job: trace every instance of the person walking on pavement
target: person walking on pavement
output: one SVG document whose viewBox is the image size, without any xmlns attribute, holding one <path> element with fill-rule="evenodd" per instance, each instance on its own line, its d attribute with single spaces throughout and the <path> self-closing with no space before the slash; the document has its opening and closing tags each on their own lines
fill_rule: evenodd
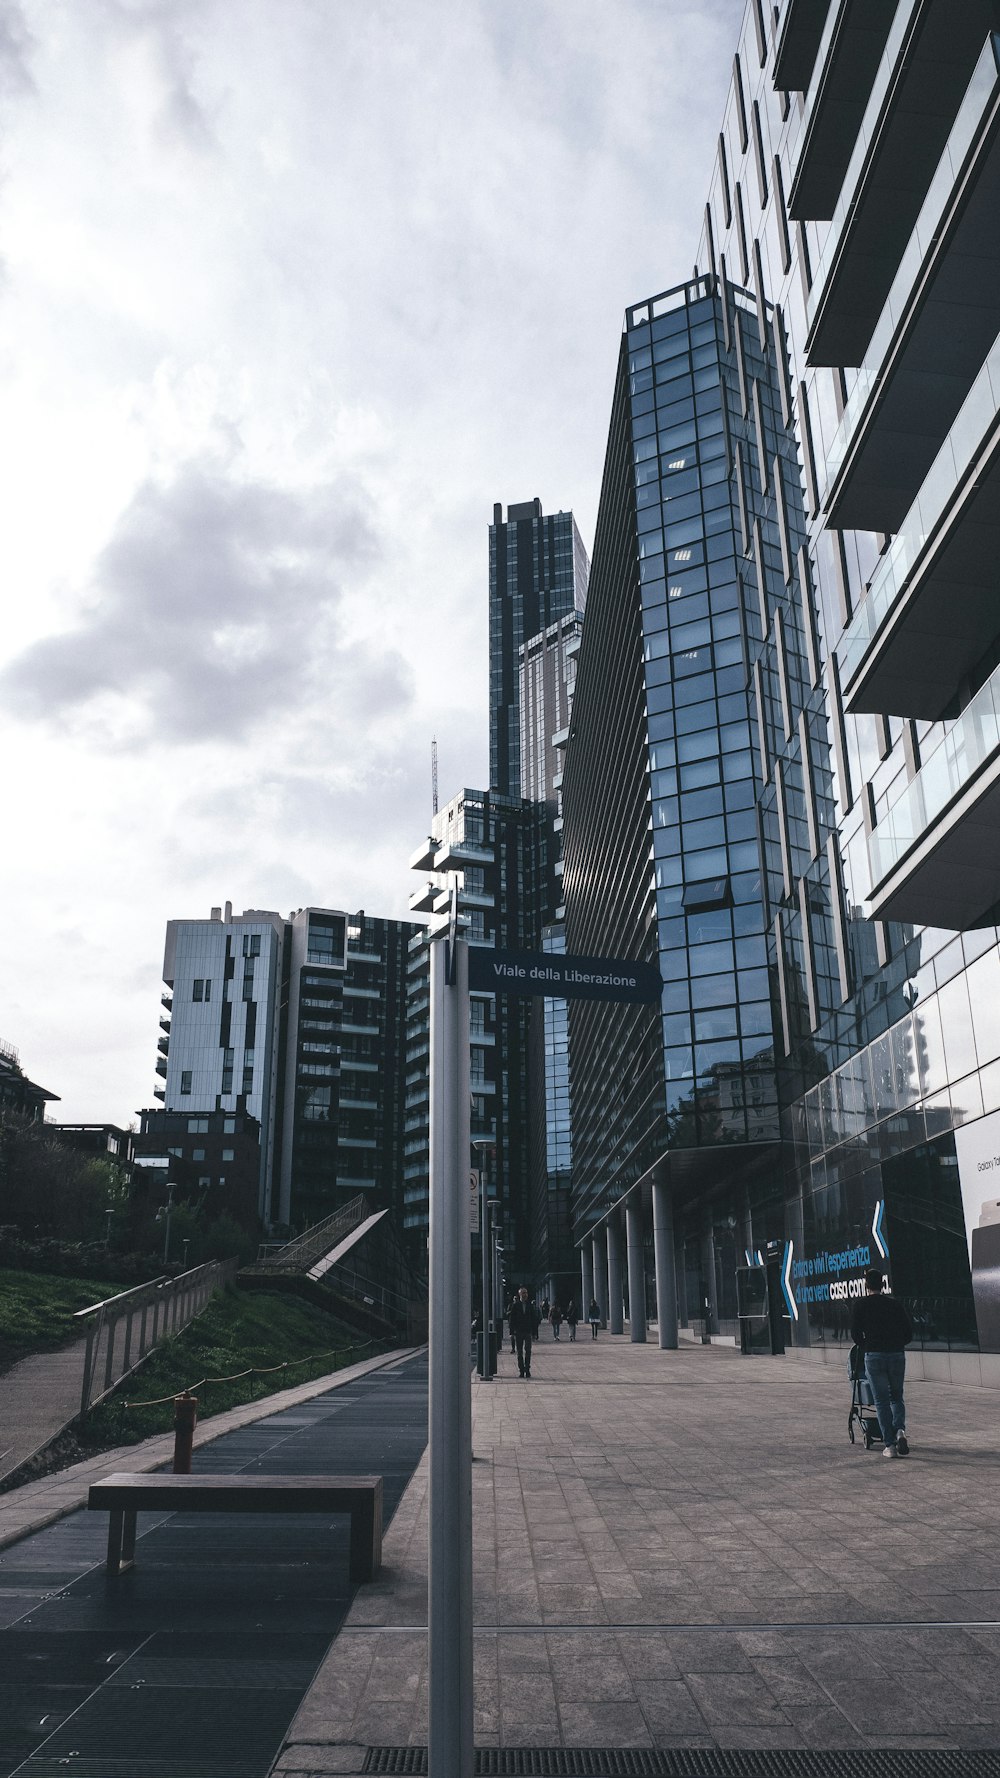
<svg viewBox="0 0 1000 1778">
<path fill-rule="evenodd" d="M 570 1331 L 569 1337 L 571 1342 L 576 1342 L 577 1326 L 579 1317 L 575 1301 L 572 1297 L 566 1308 L 566 1321 Z"/>
<path fill-rule="evenodd" d="M 596 1297 L 592 1297 L 588 1309 L 588 1320 L 590 1324 L 592 1332 L 592 1338 L 595 1342 L 598 1337 L 598 1332 L 601 1319 L 601 1312 Z"/>
<path fill-rule="evenodd" d="M 910 1316 L 902 1303 L 884 1290 L 883 1275 L 873 1267 L 865 1275 L 867 1295 L 856 1304 L 851 1321 L 851 1337 L 864 1353 L 865 1371 L 874 1401 L 884 1446 L 883 1455 L 889 1458 L 906 1457 L 909 1453 L 904 1400 L 905 1346 L 914 1335 Z"/>
<path fill-rule="evenodd" d="M 515 1335 L 511 1319 L 517 1298 L 516 1294 L 512 1297 L 508 1306 L 507 1313 L 508 1326 L 510 1334 L 511 1350 L 511 1354 L 514 1355 L 516 1350 Z"/>
<path fill-rule="evenodd" d="M 554 1303 L 551 1310 L 550 1319 L 553 1331 L 553 1337 L 557 1342 L 560 1338 L 560 1330 L 563 1318 L 563 1312 L 561 1307 L 558 1303 Z"/>
<path fill-rule="evenodd" d="M 550 1318 L 550 1304 L 547 1296 L 543 1298 L 540 1308 L 540 1313 L 541 1321 L 545 1322 L 549 1322 Z"/>
<path fill-rule="evenodd" d="M 529 1301 L 527 1288 L 522 1286 L 510 1309 L 509 1320 L 512 1338 L 515 1342 L 519 1373 L 522 1378 L 531 1379 L 531 1360 L 533 1341 L 539 1325 L 538 1311 Z"/>
</svg>

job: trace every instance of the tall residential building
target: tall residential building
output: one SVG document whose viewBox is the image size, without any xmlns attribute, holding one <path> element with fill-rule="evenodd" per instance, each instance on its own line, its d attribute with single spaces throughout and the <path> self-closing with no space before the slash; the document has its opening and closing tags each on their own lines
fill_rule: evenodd
<svg viewBox="0 0 1000 1778">
<path fill-rule="evenodd" d="M 521 781 L 519 693 L 519 651 L 522 645 L 563 617 L 585 608 L 589 563 L 572 512 L 543 515 L 540 500 L 508 505 L 506 522 L 501 504 L 495 504 L 489 544 L 489 649 L 490 787 L 512 798 L 528 794 Z"/>
<path fill-rule="evenodd" d="M 583 1104 L 577 1234 L 584 1257 L 619 1243 L 624 1209 L 634 1243 L 646 1250 L 651 1198 L 673 1213 L 680 1309 L 726 1322 L 736 1259 L 771 1237 L 782 1243 L 789 1321 L 797 1345 L 838 1350 L 866 1263 L 879 1262 L 914 1308 L 920 1344 L 946 1352 L 947 1374 L 981 1376 L 999 1324 L 983 1161 L 1000 1141 L 1000 866 L 994 803 L 1000 768 L 1000 603 L 996 596 L 994 461 L 1000 403 L 997 203 L 1000 196 L 1000 50 L 989 0 L 747 1 L 708 196 L 696 278 L 683 295 L 688 410 L 667 416 L 673 294 L 630 310 L 616 393 L 591 591 L 565 782 L 568 933 L 666 961 L 687 952 L 684 973 L 666 976 L 661 1021 L 637 1019 L 615 1046 L 595 1016 L 590 1052 L 571 1043 L 572 1081 L 601 1077 L 594 1055 L 603 1051 L 639 1121 L 616 1115 L 606 1141 Z M 712 649 L 714 722 L 696 726 L 680 693 Z M 608 833 L 610 774 L 600 763 L 617 738 L 632 764 L 618 787 L 632 810 Z M 734 538 L 735 603 L 715 601 L 716 522 Z M 642 649 L 634 620 L 599 616 L 598 581 L 615 580 L 627 607 L 643 602 Z M 722 452 L 703 452 L 705 397 L 722 383 Z M 687 571 L 703 570 L 708 603 L 684 637 L 673 607 L 696 595 Z M 672 851 L 655 820 L 676 776 L 678 834 Z M 743 782 L 757 833 L 733 832 L 731 787 Z M 655 634 L 645 620 L 646 590 L 660 579 L 667 614 Z M 660 684 L 674 693 L 674 735 L 658 739 Z M 593 880 L 605 883 L 606 926 L 595 927 Z M 736 892 L 758 849 L 757 897 Z M 649 902 L 648 851 L 655 857 L 656 927 Z M 659 1128 L 645 1110 L 641 1079 L 659 1106 Z M 694 469 L 685 493 L 669 484 Z"/>
<path fill-rule="evenodd" d="M 554 997 L 528 1003 L 528 1163 L 532 1255 L 535 1268 L 553 1302 L 578 1295 L 570 1216 L 572 1152 L 569 1092 L 567 1003 Z M 542 879 L 546 884 L 546 910 L 540 936 L 541 949 L 557 953 L 565 952 L 562 882 L 562 778 L 583 620 L 579 611 L 560 619 L 522 646 L 519 663 L 522 782 L 524 793 L 545 812 L 538 825 Z"/>
<path fill-rule="evenodd" d="M 206 920 L 168 922 L 164 967 L 165 994 L 157 1068 L 166 1085 L 155 1094 L 178 1123 L 216 1113 L 256 1120 L 260 1131 L 257 1213 L 268 1226 L 302 1228 L 335 1210 L 338 1203 L 364 1189 L 381 1206 L 402 1210 L 403 1085 L 407 944 L 418 929 L 410 924 L 320 908 L 301 909 L 286 920 L 272 911 L 248 910 L 234 918 L 229 903 Z M 171 1133 L 161 1114 L 155 1133 L 165 1140 Z"/>
<path fill-rule="evenodd" d="M 523 799 L 467 788 L 433 817 L 431 835 L 410 862 L 415 869 L 431 872 L 437 880 L 460 871 L 459 908 L 467 921 L 470 944 L 511 950 L 540 949 L 542 925 L 547 916 L 549 887 L 542 862 L 543 807 Z M 472 1140 L 488 1145 L 491 1183 L 501 1203 L 509 1277 L 532 1276 L 531 1214 L 528 1157 L 528 1041 L 530 1010 L 525 1000 L 473 992 L 470 1009 Z M 405 1226 L 419 1235 L 428 1226 L 428 1135 L 429 1127 L 427 942 L 418 936 L 410 946 L 410 987 L 406 1097 Z M 410 897 L 413 911 L 437 913 L 447 907 L 447 892 L 436 879 Z"/>
</svg>

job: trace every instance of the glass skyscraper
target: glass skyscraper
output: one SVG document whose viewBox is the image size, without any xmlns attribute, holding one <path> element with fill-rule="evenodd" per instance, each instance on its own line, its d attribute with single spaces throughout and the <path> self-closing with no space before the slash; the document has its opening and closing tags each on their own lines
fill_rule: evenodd
<svg viewBox="0 0 1000 1778">
<path fill-rule="evenodd" d="M 735 1264 L 773 1240 L 783 1260 L 789 1330 L 796 1345 L 838 1349 L 866 1263 L 879 1263 L 912 1306 L 928 1366 L 970 1380 L 1000 1364 L 999 1223 L 984 1158 L 1000 1150 L 1000 849 L 996 842 L 1000 764 L 995 454 L 998 427 L 1000 50 L 988 1 L 906 0 L 859 7 L 854 0 L 747 0 L 691 284 L 629 311 L 619 370 L 565 783 L 567 936 L 570 947 L 659 960 L 665 983 L 661 1015 L 571 1009 L 576 1235 L 585 1257 L 619 1241 L 622 1209 L 648 1214 L 656 1188 L 671 1196 L 679 1315 L 731 1331 Z"/>
</svg>

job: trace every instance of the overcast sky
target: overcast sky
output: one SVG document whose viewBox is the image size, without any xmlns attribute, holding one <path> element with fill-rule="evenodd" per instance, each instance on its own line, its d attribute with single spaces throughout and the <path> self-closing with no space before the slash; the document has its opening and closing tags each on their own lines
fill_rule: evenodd
<svg viewBox="0 0 1000 1778">
<path fill-rule="evenodd" d="M 3 839 L 0 843 L 0 1037 L 18 1047 L 25 1072 L 61 1097 L 55 1118 L 126 1122 L 152 1101 L 164 927 L 168 917 L 206 917 L 213 902 L 289 910 L 309 903 L 405 916 L 408 855 L 428 829 L 431 734 L 439 737 L 442 800 L 487 774 L 487 533 L 493 505 L 539 496 L 546 511 L 572 506 L 590 548 L 623 307 L 689 276 L 743 0 L 0 0 L 0 468 L 5 598 L 0 650 Z"/>
</svg>

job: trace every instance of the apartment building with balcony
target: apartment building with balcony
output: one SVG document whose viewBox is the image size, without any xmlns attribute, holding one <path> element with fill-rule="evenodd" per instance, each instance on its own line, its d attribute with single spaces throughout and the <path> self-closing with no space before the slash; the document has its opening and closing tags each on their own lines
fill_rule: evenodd
<svg viewBox="0 0 1000 1778">
<path fill-rule="evenodd" d="M 864 1257 L 880 1263 L 915 1308 L 928 1368 L 997 1381 L 986 1277 L 991 1234 L 981 1160 L 1000 1143 L 1000 792 L 1000 618 L 994 538 L 998 426 L 1000 67 L 996 9 L 986 0 L 746 0 L 708 191 L 696 264 L 720 308 L 723 382 L 734 368 L 744 452 L 725 452 L 735 500 L 756 427 L 755 403 L 773 398 L 795 452 L 783 459 L 781 489 L 801 500 L 802 542 L 769 562 L 739 516 L 733 566 L 742 589 L 770 574 L 775 618 L 793 619 L 804 653 L 783 709 L 785 788 L 761 826 L 761 905 L 774 1055 L 776 1139 L 766 1179 L 744 1201 L 675 1156 L 677 1142 L 634 1144 L 637 1179 L 668 1190 L 679 1225 L 678 1303 L 695 1290 L 717 1320 L 735 1258 L 768 1237 L 785 1242 L 790 1329 L 798 1346 L 837 1351 Z M 605 495 L 620 514 L 643 497 L 647 441 L 634 385 L 616 392 L 617 456 L 610 445 Z M 646 869 L 642 820 L 656 804 L 649 669 L 631 646 L 619 698 L 649 748 L 648 782 L 635 775 L 634 880 Z M 630 1145 L 626 1120 L 617 1119 L 622 1144 L 579 1199 L 581 1252 Z M 741 370 L 724 322 L 733 301 L 756 308 L 760 358 Z M 682 1119 L 702 1147 L 696 988 L 701 973 L 690 973 L 694 1092 Z M 679 543 L 660 456 L 659 504 L 664 556 Z M 573 740 L 567 756 L 567 910 L 574 931 L 570 816 Z M 744 652 L 752 747 L 760 697 Z M 660 383 L 655 302 L 649 306 L 653 389 Z M 583 717 L 589 640 L 584 633 L 575 715 Z M 642 937 L 623 915 L 608 944 Z M 673 1117 L 666 1043 L 664 1120 Z M 617 860 L 618 906 L 632 879 Z M 682 808 L 680 846 L 686 890 L 687 828 Z M 777 880 L 766 851 L 775 841 L 782 856 Z M 778 781 L 760 752 L 759 781 Z M 590 607 L 602 568 L 596 544 Z"/>
<path fill-rule="evenodd" d="M 335 1211 L 339 1204 L 365 1190 L 379 1208 L 402 1211 L 404 1060 L 407 946 L 419 929 L 410 923 L 312 906 L 287 916 L 253 908 L 235 917 L 230 905 L 212 910 L 210 920 L 168 922 L 164 967 L 164 994 L 157 1070 L 165 1084 L 156 1094 L 181 1131 L 190 1120 L 218 1114 L 230 1121 L 249 1117 L 259 1129 L 257 1215 L 268 1228 L 300 1229 Z M 149 1126 L 159 1138 L 166 1132 L 154 1115 Z"/>
</svg>

